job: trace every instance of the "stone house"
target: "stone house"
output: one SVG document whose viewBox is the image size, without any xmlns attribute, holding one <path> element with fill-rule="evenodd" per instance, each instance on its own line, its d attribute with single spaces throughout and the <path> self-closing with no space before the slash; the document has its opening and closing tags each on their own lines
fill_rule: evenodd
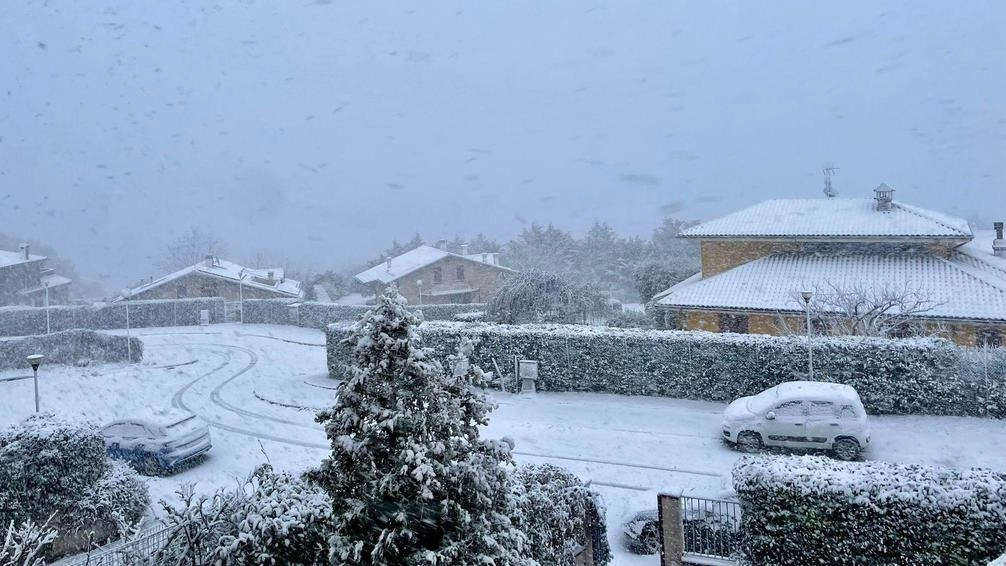
<svg viewBox="0 0 1006 566">
<path fill-rule="evenodd" d="M 30 245 L 21 243 L 20 252 L 0 251 L 0 306 L 16 305 L 29 306 L 41 306 L 57 304 L 65 304 L 69 302 L 69 293 L 70 279 L 55 273 L 53 269 L 46 266 L 46 257 L 30 253 Z"/>
<path fill-rule="evenodd" d="M 355 279 L 370 288 L 376 296 L 381 294 L 389 284 L 395 283 L 399 291 L 411 305 L 465 303 L 483 303 L 499 288 L 501 283 L 512 270 L 499 264 L 497 253 L 457 254 L 432 246 L 421 245 L 416 248 L 362 272 L 356 275 Z"/>
<path fill-rule="evenodd" d="M 805 317 L 808 307 L 801 294 L 808 291 L 811 314 L 836 308 L 828 297 L 880 292 L 893 295 L 899 292 L 924 299 L 916 312 L 904 306 L 913 327 L 899 329 L 907 334 L 939 331 L 962 345 L 1003 344 L 1006 339 L 1006 242 L 1003 238 L 1002 223 L 995 223 L 996 232 L 974 232 L 965 220 L 892 200 L 894 190 L 881 184 L 873 199 L 836 198 L 771 200 L 684 230 L 679 236 L 700 241 L 702 271 L 653 297 L 656 308 L 662 309 L 669 327 L 705 331 L 774 334 L 806 331 Z M 834 310 L 830 314 L 845 313 L 849 310 Z"/>
<path fill-rule="evenodd" d="M 300 282 L 285 277 L 283 268 L 255 269 L 247 268 L 235 263 L 212 256 L 207 256 L 205 260 L 175 272 L 139 285 L 129 290 L 129 293 L 119 299 L 128 298 L 132 300 L 173 299 L 205 297 L 220 297 L 228 301 L 239 301 L 243 299 L 302 298 L 303 292 Z"/>
</svg>

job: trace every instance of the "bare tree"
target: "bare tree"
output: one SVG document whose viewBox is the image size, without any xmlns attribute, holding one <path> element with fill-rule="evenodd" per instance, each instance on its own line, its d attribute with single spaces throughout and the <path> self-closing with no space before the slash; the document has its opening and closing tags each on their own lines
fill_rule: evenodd
<svg viewBox="0 0 1006 566">
<path fill-rule="evenodd" d="M 906 284 L 901 287 L 855 285 L 848 288 L 829 283 L 823 286 L 815 286 L 811 303 L 812 314 L 817 330 L 823 334 L 837 336 L 870 336 L 885 337 L 930 334 L 918 321 L 940 304 L 924 291 Z M 793 301 L 803 309 L 804 305 L 800 296 L 794 296 Z M 782 324 L 784 331 L 789 330 L 784 320 Z"/>
<path fill-rule="evenodd" d="M 535 270 L 526 270 L 510 276 L 491 298 L 487 306 L 488 316 L 494 321 L 507 324 L 528 323 L 560 323 L 585 322 L 592 316 L 601 312 L 604 301 L 600 293 L 593 286 L 576 283 L 564 275 Z"/>
<path fill-rule="evenodd" d="M 225 253 L 225 247 L 222 241 L 213 234 L 194 226 L 185 233 L 172 242 L 166 247 L 164 255 L 156 267 L 165 271 L 174 271 L 197 263 L 208 255 L 220 256 Z"/>
</svg>

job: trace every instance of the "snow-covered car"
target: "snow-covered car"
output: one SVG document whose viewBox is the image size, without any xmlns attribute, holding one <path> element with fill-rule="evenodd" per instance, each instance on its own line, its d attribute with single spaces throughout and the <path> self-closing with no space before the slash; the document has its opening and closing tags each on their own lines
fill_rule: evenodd
<svg viewBox="0 0 1006 566">
<path fill-rule="evenodd" d="M 152 475 L 169 472 L 210 450 L 211 442 L 209 428 L 206 423 L 193 414 L 187 412 L 171 411 L 146 417 L 117 420 L 106 425 L 102 430 L 109 456 L 127 461 L 143 474 Z"/>
<path fill-rule="evenodd" d="M 766 446 L 829 450 L 838 458 L 844 460 L 855 460 L 870 443 L 870 431 L 866 413 L 859 395 L 853 387 L 841 384 L 805 381 L 794 381 L 780 384 L 755 395 L 735 400 L 725 408 L 722 426 L 723 439 L 744 451 L 755 452 Z"/>
</svg>

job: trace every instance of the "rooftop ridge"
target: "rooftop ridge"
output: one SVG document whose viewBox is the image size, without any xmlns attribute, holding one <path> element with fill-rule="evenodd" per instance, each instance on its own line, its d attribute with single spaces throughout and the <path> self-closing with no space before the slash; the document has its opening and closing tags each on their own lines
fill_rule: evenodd
<svg viewBox="0 0 1006 566">
<path fill-rule="evenodd" d="M 896 207 L 907 212 L 936 223 L 943 227 L 960 233 L 964 236 L 968 236 L 969 240 L 973 239 L 973 234 L 967 234 L 957 228 L 946 223 L 938 219 L 923 213 L 924 209 L 896 201 L 891 202 Z"/>
</svg>

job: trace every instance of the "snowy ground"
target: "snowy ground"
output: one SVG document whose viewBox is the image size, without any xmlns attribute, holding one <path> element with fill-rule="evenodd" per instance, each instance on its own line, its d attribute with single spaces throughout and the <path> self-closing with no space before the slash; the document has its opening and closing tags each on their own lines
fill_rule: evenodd
<svg viewBox="0 0 1006 566">
<path fill-rule="evenodd" d="M 193 411 L 215 425 L 213 432 L 214 447 L 205 463 L 171 477 L 149 479 L 153 500 L 168 497 L 181 482 L 193 482 L 203 491 L 234 484 L 256 465 L 267 460 L 281 469 L 300 470 L 316 465 L 328 449 L 320 426 L 313 422 L 313 411 L 295 407 L 321 408 L 334 401 L 333 382 L 326 377 L 323 333 L 310 329 L 260 325 L 219 325 L 134 331 L 146 344 L 144 362 L 136 365 L 117 364 L 87 368 L 43 366 L 39 374 L 43 410 L 84 415 L 98 422 L 180 406 Z M 654 505 L 659 490 L 686 490 L 705 497 L 730 496 L 728 473 L 740 455 L 724 446 L 718 436 L 722 404 L 646 397 L 563 393 L 532 396 L 494 395 L 499 406 L 486 433 L 491 436 L 509 436 L 515 440 L 518 462 L 551 462 L 563 466 L 592 481 L 608 504 L 609 530 L 614 540 L 625 517 Z M 872 417 L 873 441 L 866 458 L 899 462 L 1006 470 L 1006 423 L 972 418 L 930 417 Z M 33 410 L 32 380 L 0 381 L 0 424 L 15 423 Z M 619 554 L 615 564 L 657 565 L 658 557 L 637 557 Z M 31 374 L 26 370 L 0 372 L 0 380 Z"/>
</svg>

